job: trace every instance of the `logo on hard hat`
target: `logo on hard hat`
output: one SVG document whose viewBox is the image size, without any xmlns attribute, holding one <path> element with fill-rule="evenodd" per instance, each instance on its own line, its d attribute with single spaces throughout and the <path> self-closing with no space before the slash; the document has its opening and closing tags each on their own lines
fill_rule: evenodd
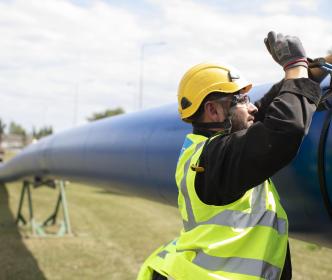
<svg viewBox="0 0 332 280">
<path fill-rule="evenodd" d="M 240 79 L 240 76 L 237 72 L 231 71 L 228 72 L 229 78 L 232 82 L 236 79 Z"/>
</svg>

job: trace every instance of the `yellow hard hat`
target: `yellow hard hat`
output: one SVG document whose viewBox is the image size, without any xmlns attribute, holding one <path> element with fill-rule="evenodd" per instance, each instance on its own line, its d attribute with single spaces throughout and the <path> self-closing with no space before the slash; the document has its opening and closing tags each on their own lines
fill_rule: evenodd
<svg viewBox="0 0 332 280">
<path fill-rule="evenodd" d="M 188 118 L 195 114 L 206 96 L 213 92 L 228 93 L 234 93 L 242 89 L 242 93 L 246 93 L 252 88 L 252 84 L 243 79 L 233 68 L 225 66 L 209 63 L 201 63 L 189 69 L 183 77 L 179 85 L 178 92 L 178 109 L 182 120 L 189 122 Z"/>
</svg>

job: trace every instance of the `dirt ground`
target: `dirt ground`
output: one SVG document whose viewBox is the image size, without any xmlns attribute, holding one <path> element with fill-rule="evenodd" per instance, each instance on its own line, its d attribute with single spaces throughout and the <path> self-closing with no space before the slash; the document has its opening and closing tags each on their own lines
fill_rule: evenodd
<svg viewBox="0 0 332 280">
<path fill-rule="evenodd" d="M 71 224 L 73 235 L 59 238 L 38 238 L 31 235 L 31 229 L 27 226 L 15 226 L 21 186 L 18 182 L 0 188 L 0 279 L 53 279 L 100 279 L 131 280 L 135 278 L 141 264 L 151 251 L 177 235 L 181 227 L 181 222 L 177 209 L 142 199 L 128 196 L 121 196 L 101 188 L 77 184 L 69 184 L 66 189 Z M 332 279 L 332 250 L 314 245 L 291 239 L 290 243 L 291 247 L 294 273 L 294 279 Z M 34 206 L 34 214 L 37 222 L 43 222 L 52 212 L 56 202 L 58 191 L 53 189 L 41 188 L 32 191 Z M 27 201 L 24 203 L 24 215 L 28 218 Z"/>
</svg>

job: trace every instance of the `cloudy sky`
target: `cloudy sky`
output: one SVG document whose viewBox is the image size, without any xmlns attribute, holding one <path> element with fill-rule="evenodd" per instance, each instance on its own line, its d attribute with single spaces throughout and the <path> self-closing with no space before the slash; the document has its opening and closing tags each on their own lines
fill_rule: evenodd
<svg viewBox="0 0 332 280">
<path fill-rule="evenodd" d="M 332 2 L 328 0 L 303 0 L 299 1 L 283 0 L 253 0 L 249 1 L 215 0 L 126 0 L 119 1 L 57 0 L 36 0 L 22 1 L 0 0 L 0 116 L 6 123 L 13 121 L 20 123 L 29 131 L 34 126 L 52 125 L 57 131 L 71 128 L 86 122 L 86 118 L 93 113 L 109 108 L 122 107 L 128 112 L 139 110 L 139 94 L 140 76 L 143 83 L 143 109 L 176 101 L 177 85 L 183 73 L 192 65 L 205 61 L 225 62 L 236 66 L 255 84 L 279 80 L 282 76 L 282 72 L 266 51 L 263 40 L 269 30 L 300 36 L 309 57 L 324 56 L 332 46 Z"/>
</svg>

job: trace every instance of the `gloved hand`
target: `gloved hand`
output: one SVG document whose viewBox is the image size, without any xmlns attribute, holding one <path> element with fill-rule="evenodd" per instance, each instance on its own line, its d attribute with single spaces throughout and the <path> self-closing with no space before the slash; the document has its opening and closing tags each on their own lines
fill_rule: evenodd
<svg viewBox="0 0 332 280">
<path fill-rule="evenodd" d="M 268 37 L 263 40 L 268 50 L 276 62 L 282 66 L 286 70 L 293 67 L 302 66 L 308 68 L 308 62 L 306 56 L 305 50 L 304 50 L 300 40 L 294 36 L 285 36 L 280 33 L 276 34 L 274 31 L 270 31 L 267 36 Z"/>
<path fill-rule="evenodd" d="M 329 72 L 323 69 L 321 69 L 319 64 L 318 63 L 317 67 L 313 67 L 314 62 L 315 61 L 309 58 L 308 57 L 309 67 L 309 72 L 308 70 L 309 78 L 310 78 L 316 82 L 320 83 L 328 74 Z M 329 55 L 323 58 L 318 58 L 314 60 L 322 60 L 327 63 L 332 64 L 332 54 L 329 54 Z"/>
</svg>

